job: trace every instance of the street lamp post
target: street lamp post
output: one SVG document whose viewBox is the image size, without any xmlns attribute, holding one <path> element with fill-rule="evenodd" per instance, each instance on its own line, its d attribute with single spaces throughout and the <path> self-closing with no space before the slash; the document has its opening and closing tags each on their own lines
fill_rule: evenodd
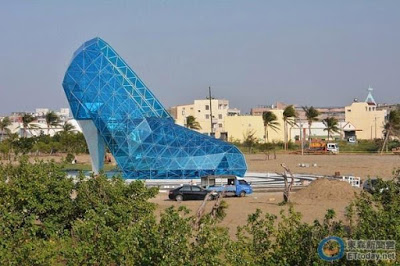
<svg viewBox="0 0 400 266">
<path fill-rule="evenodd" d="M 297 120 L 298 120 L 298 123 L 300 131 L 300 135 L 299 135 L 301 143 L 301 154 L 303 157 L 304 153 L 304 143 L 303 130 L 302 121 L 299 117 Z"/>
<path fill-rule="evenodd" d="M 303 131 L 302 122 L 300 118 L 300 128 L 301 144 L 301 154 L 303 157 L 304 153 L 304 140 Z"/>
<path fill-rule="evenodd" d="M 210 136 L 214 135 L 213 134 L 213 122 L 212 107 L 212 101 L 211 92 L 211 88 L 209 85 L 209 94 L 210 110 L 210 127 L 211 125 L 210 132 L 211 130 Z"/>
</svg>

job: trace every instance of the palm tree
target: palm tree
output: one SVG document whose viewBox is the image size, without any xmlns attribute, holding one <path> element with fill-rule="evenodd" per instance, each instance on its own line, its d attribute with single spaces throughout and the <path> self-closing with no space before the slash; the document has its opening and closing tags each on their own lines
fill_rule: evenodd
<svg viewBox="0 0 400 266">
<path fill-rule="evenodd" d="M 58 126 L 60 125 L 60 121 L 58 115 L 53 111 L 51 111 L 46 113 L 45 118 L 46 121 L 48 134 L 49 134 L 50 128 L 50 127 L 54 126 Z"/>
<path fill-rule="evenodd" d="M 268 141 L 268 128 L 270 128 L 276 132 L 278 128 L 279 124 L 279 122 L 277 122 L 277 117 L 274 113 L 270 111 L 265 111 L 267 112 L 263 112 L 262 117 L 263 117 L 264 127 L 264 135 L 265 143 L 269 142 Z"/>
<path fill-rule="evenodd" d="M 324 131 L 327 131 L 328 133 L 328 141 L 329 141 L 331 133 L 336 133 L 340 131 L 339 127 L 338 126 L 338 120 L 336 118 L 332 117 L 328 117 L 322 121 L 325 126 Z"/>
<path fill-rule="evenodd" d="M 194 116 L 188 116 L 186 119 L 186 127 L 192 129 L 198 130 L 201 129 L 200 123 L 198 122 Z"/>
<path fill-rule="evenodd" d="M 75 126 L 69 123 L 70 122 L 65 122 L 63 126 L 63 132 L 69 132 L 75 129 Z"/>
<path fill-rule="evenodd" d="M 251 153 L 252 147 L 257 143 L 257 139 L 255 135 L 256 132 L 253 130 L 248 130 L 247 129 L 246 134 L 243 134 L 244 140 L 243 144 L 249 148 L 249 153 Z"/>
<path fill-rule="evenodd" d="M 302 107 L 305 113 L 306 118 L 307 118 L 309 129 L 309 136 L 308 134 L 309 146 L 311 143 L 311 129 L 312 123 L 318 121 L 318 117 L 320 114 L 318 110 L 317 110 L 312 106 L 310 107 L 304 106 Z"/>
<path fill-rule="evenodd" d="M 28 131 L 31 127 L 35 127 L 29 124 L 35 120 L 35 119 L 31 114 L 27 114 L 27 113 L 22 116 L 22 124 L 24 132 L 23 135 L 25 137 L 27 137 L 27 129 Z"/>
<path fill-rule="evenodd" d="M 398 110 L 391 110 L 387 118 L 387 121 L 384 127 L 385 131 L 385 137 L 383 145 L 381 149 L 381 154 L 383 153 L 384 149 L 387 144 L 388 138 L 389 140 L 390 135 L 399 135 L 400 133 L 400 109 Z"/>
<path fill-rule="evenodd" d="M 9 135 L 10 133 L 10 129 L 8 128 L 11 124 L 11 119 L 10 121 L 9 117 L 4 117 L 0 122 L 0 133 L 1 131 L 0 142 L 1 142 L 3 138 L 4 133 L 5 134 Z"/>
<path fill-rule="evenodd" d="M 285 150 L 287 150 L 288 142 L 288 125 L 294 126 L 294 120 L 297 116 L 296 112 L 293 106 L 294 105 L 290 105 L 285 108 L 283 113 L 284 127 L 284 134 Z"/>
</svg>

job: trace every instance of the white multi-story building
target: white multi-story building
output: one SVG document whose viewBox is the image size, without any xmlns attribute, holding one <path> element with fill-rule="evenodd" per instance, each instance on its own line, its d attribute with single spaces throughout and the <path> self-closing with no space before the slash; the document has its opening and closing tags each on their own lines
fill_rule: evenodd
<svg viewBox="0 0 400 266">
<path fill-rule="evenodd" d="M 71 118 L 70 113 L 70 109 L 68 108 L 60 108 L 60 110 L 59 111 L 55 111 L 55 113 L 59 118 L 62 123 L 66 122 L 67 121 Z M 38 122 L 41 123 L 46 120 L 43 120 L 47 113 L 49 113 L 51 110 L 48 108 L 36 108 L 35 111 L 34 115 L 37 119 L 38 117 Z"/>
<path fill-rule="evenodd" d="M 52 136 L 59 132 L 63 130 L 63 125 L 68 122 L 74 126 L 74 131 L 81 132 L 81 129 L 75 119 L 71 119 L 70 114 L 70 108 L 62 108 L 54 113 L 60 118 L 60 124 L 57 126 L 52 126 L 48 128 L 45 117 L 47 113 L 51 111 L 50 109 L 46 108 L 37 108 L 34 113 L 20 112 L 13 112 L 9 117 L 11 121 L 11 125 L 8 127 L 11 133 L 17 133 L 21 137 L 26 137 L 39 136 L 43 134 L 47 134 Z M 26 114 L 31 114 L 35 119 L 30 123 L 28 127 L 24 128 L 22 118 Z"/>
<path fill-rule="evenodd" d="M 56 113 L 59 117 L 62 122 L 68 121 L 71 117 L 70 109 L 68 108 L 61 108 L 59 112 L 56 112 Z"/>
<path fill-rule="evenodd" d="M 339 130 L 338 132 L 330 132 L 330 139 L 346 139 L 355 136 L 355 133 L 357 130 L 354 125 L 349 122 L 338 122 L 337 126 Z M 305 139 L 308 140 L 310 131 L 309 130 L 309 125 L 307 121 L 303 120 L 301 122 L 297 121 L 295 125 L 289 127 L 289 139 L 294 140 L 300 140 L 300 136 Z M 322 121 L 312 122 L 311 129 L 311 139 L 327 139 L 328 135 L 327 128 L 325 124 Z"/>
<path fill-rule="evenodd" d="M 35 111 L 34 115 L 37 117 L 45 116 L 50 110 L 51 109 L 45 108 L 36 108 Z"/>
</svg>

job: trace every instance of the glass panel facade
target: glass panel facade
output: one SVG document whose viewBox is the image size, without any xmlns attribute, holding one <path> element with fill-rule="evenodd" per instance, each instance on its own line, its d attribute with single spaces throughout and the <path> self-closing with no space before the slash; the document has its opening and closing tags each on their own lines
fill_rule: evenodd
<svg viewBox="0 0 400 266">
<path fill-rule="evenodd" d="M 170 115 L 153 94 L 117 53 L 105 42 L 98 37 L 86 42 L 76 51 L 64 77 L 63 86 L 75 120 L 91 120 L 113 155 L 125 178 L 142 179 L 157 179 L 196 178 L 206 175 L 214 174 L 218 175 L 229 174 L 243 176 L 247 168 L 243 154 L 233 145 L 204 135 L 175 124 Z"/>
</svg>

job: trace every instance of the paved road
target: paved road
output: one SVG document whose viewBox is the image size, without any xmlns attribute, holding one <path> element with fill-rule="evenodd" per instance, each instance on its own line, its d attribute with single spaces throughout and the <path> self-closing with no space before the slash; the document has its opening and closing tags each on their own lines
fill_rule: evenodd
<svg viewBox="0 0 400 266">
<path fill-rule="evenodd" d="M 282 176 L 276 173 L 265 173 L 247 172 L 244 178 L 246 181 L 251 183 L 251 185 L 255 191 L 272 189 L 282 189 L 284 186 L 284 180 Z M 151 186 L 158 186 L 162 190 L 167 190 L 175 188 L 184 184 L 200 184 L 202 180 L 198 179 L 150 179 L 145 181 L 146 185 Z M 295 181 L 294 182 L 294 187 L 303 187 L 311 182 L 321 176 L 311 175 L 306 175 L 294 174 Z M 217 185 L 220 181 L 221 182 L 218 178 L 216 181 Z M 291 183 L 291 177 L 287 180 Z M 134 180 L 126 180 L 130 182 Z"/>
</svg>

